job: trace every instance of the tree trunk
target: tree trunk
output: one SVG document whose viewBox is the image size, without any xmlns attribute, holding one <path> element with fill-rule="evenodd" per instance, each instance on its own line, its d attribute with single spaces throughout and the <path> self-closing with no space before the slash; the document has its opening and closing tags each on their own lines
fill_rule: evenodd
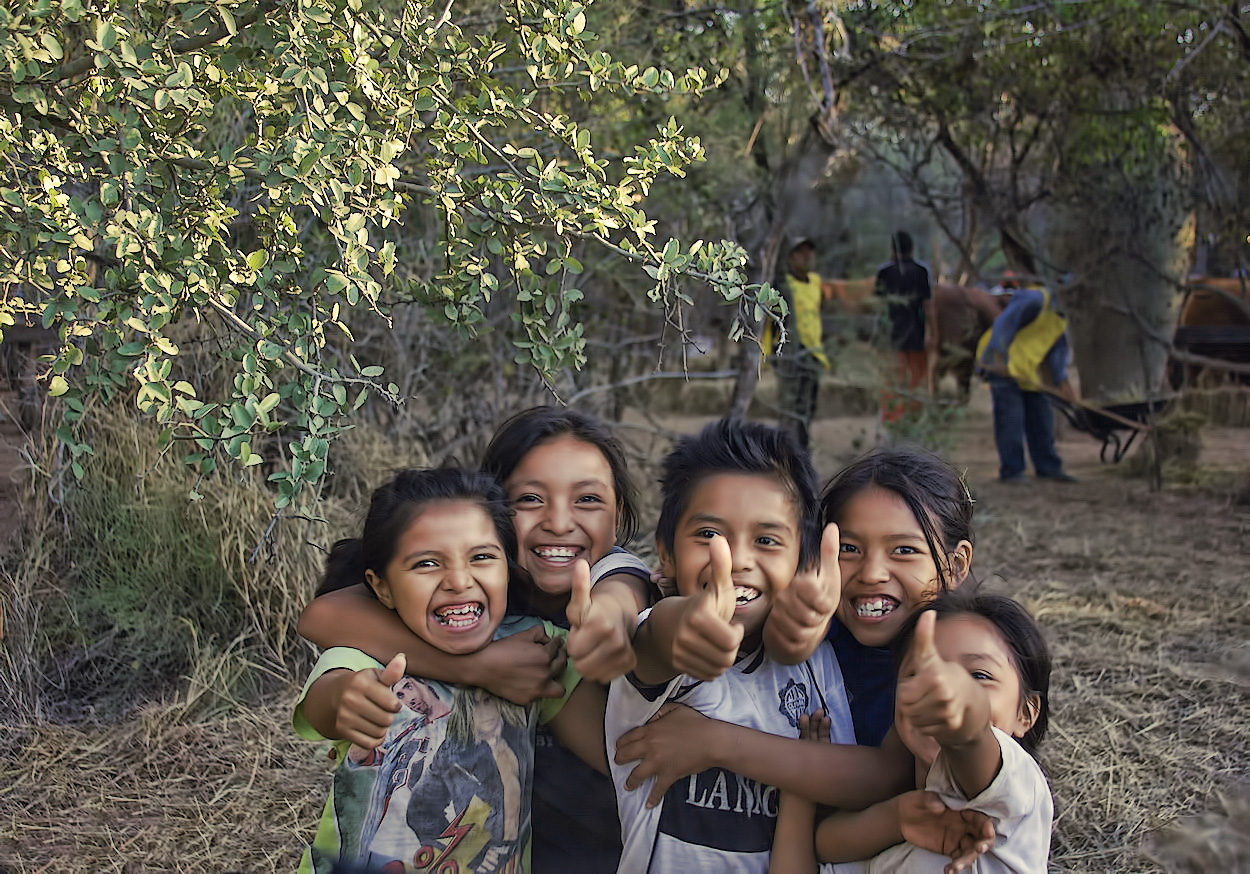
<svg viewBox="0 0 1250 874">
<path fill-rule="evenodd" d="M 767 235 L 751 250 L 753 270 L 750 282 L 773 281 L 778 263 L 787 257 L 786 242 L 788 234 L 797 230 L 788 226 L 792 217 L 810 211 L 803 205 L 816 195 L 815 186 L 823 175 L 833 152 L 833 146 L 822 137 L 814 122 L 806 132 L 795 153 L 783 166 L 768 197 L 762 199 L 761 209 L 771 213 L 759 225 L 768 228 Z M 756 342 L 746 338 L 742 343 L 737 365 L 738 372 L 727 418 L 744 419 L 759 376 L 761 350 Z M 763 326 L 757 323 L 754 327 L 755 336 L 759 336 Z M 797 342 L 797 338 L 789 337 L 786 342 Z"/>
<path fill-rule="evenodd" d="M 1070 281 L 1059 286 L 1060 299 L 1067 312 L 1071 340 L 1083 397 L 1105 402 L 1142 400 L 1159 392 L 1164 384 L 1167 343 L 1174 327 L 1179 284 L 1184 275 L 1193 230 L 1183 183 L 1183 166 L 1178 148 L 1167 148 L 1154 163 L 1151 172 L 1126 173 L 1121 166 L 1087 166 L 1080 180 L 1068 180 L 1080 194 L 1055 210 L 1047 237 L 1052 260 L 1070 275 Z"/>
</svg>

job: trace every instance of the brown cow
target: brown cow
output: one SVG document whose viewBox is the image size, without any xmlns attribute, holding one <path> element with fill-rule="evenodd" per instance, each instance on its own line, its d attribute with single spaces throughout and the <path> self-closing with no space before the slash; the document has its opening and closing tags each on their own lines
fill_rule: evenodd
<svg viewBox="0 0 1250 874">
<path fill-rule="evenodd" d="M 1189 280 L 1173 340 L 1176 349 L 1236 363 L 1250 362 L 1250 279 L 1199 277 Z M 1209 369 L 1173 360 L 1169 368 L 1172 386 L 1179 389 L 1186 383 L 1221 379 L 1216 368 Z"/>
<path fill-rule="evenodd" d="M 975 356 L 978 342 L 1001 312 L 1007 299 L 974 287 L 945 284 L 936 284 L 933 289 L 938 326 L 939 358 L 935 375 L 935 383 L 947 372 L 954 376 L 962 399 L 967 400 L 975 367 Z"/>
<path fill-rule="evenodd" d="M 932 287 L 937 318 L 939 355 L 935 376 L 935 383 L 946 373 L 951 373 L 957 382 L 961 398 L 966 400 L 969 395 L 977 343 L 1002 310 L 1004 299 L 978 288 L 940 283 Z M 852 316 L 864 316 L 878 312 L 874 302 L 875 278 L 824 280 L 823 289 L 825 300 L 835 302 L 835 309 Z M 873 339 L 871 330 L 861 330 L 862 339 Z"/>
</svg>

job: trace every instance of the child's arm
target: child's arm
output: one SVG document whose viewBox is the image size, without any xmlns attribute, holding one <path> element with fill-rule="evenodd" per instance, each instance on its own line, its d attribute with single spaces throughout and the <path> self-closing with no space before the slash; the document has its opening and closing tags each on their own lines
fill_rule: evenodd
<svg viewBox="0 0 1250 874">
<path fill-rule="evenodd" d="M 467 655 L 450 655 L 430 645 L 408 629 L 398 615 L 367 594 L 364 583 L 318 596 L 306 607 L 299 618 L 297 632 L 320 647 L 351 646 L 385 662 L 400 652 L 407 653 L 409 663 L 419 676 L 451 683 L 479 686 L 507 700 L 525 705 L 540 697 L 561 697 L 565 691 L 558 678 L 563 673 L 564 657 L 559 640 L 549 639 L 540 625 L 494 642 L 478 652 Z"/>
<path fill-rule="evenodd" d="M 816 804 L 794 793 L 782 791 L 780 795 L 777 821 L 770 858 L 768 874 L 816 874 L 818 867 L 814 844 Z M 818 710 L 809 717 L 803 714 L 799 718 L 799 738 L 813 742 L 829 744 L 831 724 L 828 717 Z"/>
<path fill-rule="evenodd" d="M 768 874 L 817 874 L 819 867 L 813 841 L 817 804 L 791 792 L 781 792 L 779 800 L 777 822 L 770 857 Z"/>
<path fill-rule="evenodd" d="M 836 811 L 820 822 L 815 829 L 815 852 L 818 859 L 829 862 L 848 862 L 871 858 L 891 846 L 903 841 L 897 804 L 899 795 L 858 811 Z"/>
<path fill-rule="evenodd" d="M 369 749 L 375 748 L 384 740 L 387 730 L 400 708 L 400 702 L 390 688 L 405 674 L 405 660 L 402 653 L 393 658 L 383 669 L 369 668 L 357 671 L 340 668 L 326 672 L 310 686 L 301 703 L 303 714 L 308 723 L 326 739 L 344 740 Z"/>
<path fill-rule="evenodd" d="M 772 659 L 782 664 L 797 664 L 809 658 L 824 639 L 831 619 L 840 602 L 841 584 L 839 562 L 839 534 L 837 526 L 831 523 L 825 529 L 822 536 L 819 566 L 798 573 L 787 588 L 773 593 L 771 610 L 764 627 L 763 635 L 766 651 Z"/>
<path fill-rule="evenodd" d="M 566 613 L 570 626 L 567 647 L 569 656 L 577 670 L 584 678 L 600 683 L 606 683 L 633 670 L 636 663 L 633 640 L 638 624 L 638 615 L 648 604 L 649 597 L 646 582 L 630 573 L 615 573 L 602 579 L 592 587 L 589 579 L 590 567 L 585 561 L 579 560 L 575 569 L 573 591 Z"/>
<path fill-rule="evenodd" d="M 610 776 L 605 750 L 604 721 L 606 706 L 606 692 L 600 684 L 583 680 L 571 694 L 561 710 L 550 722 L 551 729 L 562 746 L 572 752 L 593 768 L 606 776 Z"/>
<path fill-rule="evenodd" d="M 653 608 L 646 621 L 638 627 L 633 641 L 637 662 L 634 674 L 642 684 L 660 685 L 683 673 L 700 680 L 713 680 L 734 664 L 744 632 L 742 627 L 731 623 L 736 608 L 730 551 L 724 538 L 717 536 L 708 543 L 711 556 L 710 579 L 698 594 L 664 598 Z"/>
<path fill-rule="evenodd" d="M 988 697 L 984 690 L 963 666 L 943 660 L 934 643 L 935 613 L 928 611 L 918 621 L 910 655 L 911 673 L 899 681 L 896 695 L 899 718 L 907 721 L 919 733 L 932 737 L 939 743 L 957 786 L 966 799 L 974 798 L 989 786 L 1002 766 L 1002 751 L 991 727 Z"/>
<path fill-rule="evenodd" d="M 653 720 L 622 735 L 614 754 L 618 764 L 642 759 L 626 780 L 626 789 L 635 789 L 651 776 L 657 777 L 647 803 L 653 807 L 676 780 L 716 766 L 833 807 L 859 809 L 914 787 L 914 760 L 893 730 L 880 748 L 842 744 L 816 744 L 770 734 L 709 718 L 684 705 L 665 705 Z"/>
<path fill-rule="evenodd" d="M 962 870 L 992 846 L 995 836 L 993 821 L 978 811 L 948 809 L 936 793 L 914 790 L 876 804 L 862 811 L 837 811 L 820 822 L 815 828 L 815 853 L 821 862 L 848 862 L 871 858 L 891 846 L 905 841 L 933 852 L 951 857 L 952 861 L 944 870 L 949 874 Z"/>
</svg>

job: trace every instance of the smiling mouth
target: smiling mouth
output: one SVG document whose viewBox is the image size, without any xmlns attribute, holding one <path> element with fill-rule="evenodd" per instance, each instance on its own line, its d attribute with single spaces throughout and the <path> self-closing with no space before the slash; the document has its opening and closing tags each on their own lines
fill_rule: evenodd
<svg viewBox="0 0 1250 874">
<path fill-rule="evenodd" d="M 745 586 L 735 585 L 734 589 L 736 606 L 740 607 L 753 602 L 762 596 L 762 592 L 757 589 Z"/>
<path fill-rule="evenodd" d="M 532 549 L 531 553 L 545 561 L 556 564 L 566 564 L 572 562 L 580 552 L 579 548 L 568 546 L 546 546 Z"/>
<path fill-rule="evenodd" d="M 471 603 L 454 605 L 440 608 L 434 611 L 434 617 L 438 623 L 452 629 L 458 629 L 470 627 L 476 624 L 482 616 L 484 609 L 482 603 Z"/>
<path fill-rule="evenodd" d="M 899 601 L 887 596 L 875 596 L 877 597 L 854 599 L 853 606 L 856 614 L 859 618 L 870 619 L 878 619 L 886 617 L 896 611 L 899 607 Z"/>
</svg>

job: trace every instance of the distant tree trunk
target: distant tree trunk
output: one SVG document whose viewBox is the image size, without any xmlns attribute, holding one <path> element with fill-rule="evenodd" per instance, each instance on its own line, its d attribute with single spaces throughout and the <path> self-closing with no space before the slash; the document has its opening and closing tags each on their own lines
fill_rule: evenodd
<svg viewBox="0 0 1250 874">
<path fill-rule="evenodd" d="M 772 281 L 777 273 L 778 262 L 786 258 L 785 246 L 787 235 L 795 230 L 789 226 L 790 217 L 804 212 L 803 203 L 817 196 L 815 186 L 824 173 L 835 148 L 820 134 L 814 121 L 806 132 L 795 154 L 784 166 L 763 207 L 772 214 L 761 225 L 768 228 L 767 234 L 751 251 L 753 269 L 751 282 Z M 737 365 L 738 372 L 727 416 L 732 419 L 744 419 L 759 377 L 761 349 L 754 341 L 742 342 Z M 755 332 L 758 337 L 763 325 L 755 325 Z M 790 337 L 787 342 L 797 342 L 797 338 Z"/>
<path fill-rule="evenodd" d="M 1049 234 L 1049 249 L 1056 263 L 1071 274 L 1071 281 L 1060 287 L 1061 299 L 1067 310 L 1070 337 L 1084 397 L 1109 402 L 1140 399 L 1158 392 L 1163 385 L 1167 345 L 1175 323 L 1178 285 L 1183 278 L 1193 231 L 1183 179 L 1184 165 L 1174 140 L 1167 142 L 1149 168 L 1130 172 L 1119 165 L 1086 165 L 1081 179 L 1068 180 L 1081 195 L 1056 210 Z"/>
</svg>

